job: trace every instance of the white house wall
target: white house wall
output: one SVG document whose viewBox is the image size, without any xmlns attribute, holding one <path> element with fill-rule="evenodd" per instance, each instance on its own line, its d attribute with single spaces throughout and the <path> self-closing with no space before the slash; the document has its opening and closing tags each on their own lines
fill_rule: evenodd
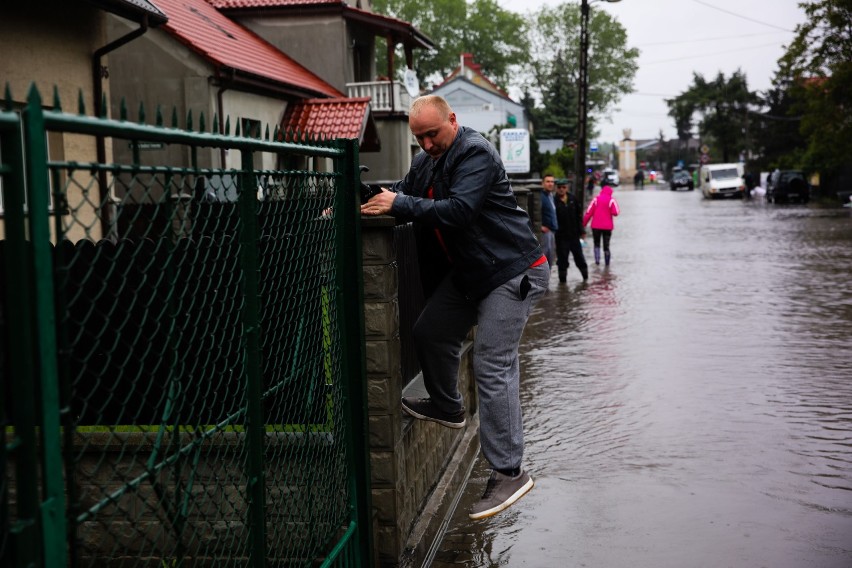
<svg viewBox="0 0 852 568">
<path fill-rule="evenodd" d="M 232 134 L 237 121 L 241 119 L 249 119 L 261 122 L 261 137 L 266 135 L 267 125 L 271 136 L 275 132 L 276 125 L 280 124 L 286 105 L 284 101 L 241 91 L 228 90 L 223 92 L 222 98 L 224 113 L 231 118 Z M 225 168 L 238 168 L 241 164 L 240 151 L 233 150 L 226 153 Z M 274 154 L 262 153 L 262 164 L 255 163 L 255 166 L 265 169 L 276 169 L 278 165 Z"/>
<path fill-rule="evenodd" d="M 460 124 L 467 126 L 485 134 L 496 126 L 502 126 L 506 124 L 508 115 L 511 114 L 515 116 L 517 128 L 529 129 L 523 106 L 464 80 L 454 80 L 445 85 L 434 89 L 432 93 L 444 97 L 453 109 Z"/>
</svg>

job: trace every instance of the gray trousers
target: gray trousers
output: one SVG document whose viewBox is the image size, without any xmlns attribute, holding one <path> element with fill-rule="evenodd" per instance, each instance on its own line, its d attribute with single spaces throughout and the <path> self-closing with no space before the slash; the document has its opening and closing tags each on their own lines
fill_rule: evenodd
<svg viewBox="0 0 852 568">
<path fill-rule="evenodd" d="M 530 268 L 495 289 L 477 303 L 466 299 L 453 284 L 450 275 L 444 279 L 430 298 L 414 326 L 413 335 L 427 391 L 434 404 L 442 411 L 452 413 L 464 408 L 464 402 L 457 386 L 462 344 L 473 325 L 478 325 L 473 348 L 473 371 L 478 391 L 481 447 L 485 457 L 494 469 L 511 469 L 521 467 L 524 445 L 519 390 L 520 377 L 518 351 L 521 336 L 533 306 L 548 289 L 550 274 L 549 265 L 545 263 L 534 268 Z M 526 278 L 529 284 L 529 292 L 522 298 L 522 282 Z"/>
</svg>

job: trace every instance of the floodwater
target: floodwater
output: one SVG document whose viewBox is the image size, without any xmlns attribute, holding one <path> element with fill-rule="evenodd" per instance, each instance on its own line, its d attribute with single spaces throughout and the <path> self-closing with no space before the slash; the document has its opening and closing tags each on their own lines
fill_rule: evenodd
<svg viewBox="0 0 852 568">
<path fill-rule="evenodd" d="M 589 242 L 590 280 L 585 286 L 573 265 L 566 285 L 559 285 L 554 271 L 550 291 L 535 309 L 522 340 L 522 397 L 527 445 L 524 464 L 536 482 L 535 488 L 512 508 L 491 519 L 469 522 L 466 509 L 483 491 L 489 469 L 480 457 L 432 561 L 432 567 L 747 568 L 852 568 L 852 210 L 833 205 L 770 205 L 762 199 L 706 201 L 696 192 L 624 186 L 614 192 L 622 210 L 612 238 L 612 266 L 594 266 Z"/>
</svg>

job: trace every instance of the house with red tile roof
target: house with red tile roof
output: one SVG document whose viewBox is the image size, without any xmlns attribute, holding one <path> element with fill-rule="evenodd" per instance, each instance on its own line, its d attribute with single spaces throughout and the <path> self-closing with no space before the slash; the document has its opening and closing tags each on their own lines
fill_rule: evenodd
<svg viewBox="0 0 852 568">
<path fill-rule="evenodd" d="M 407 115 L 412 97 L 420 94 L 416 88 L 408 90 L 402 82 L 395 79 L 400 69 L 412 69 L 415 50 L 435 48 L 432 41 L 409 23 L 372 12 L 369 0 L 206 0 L 221 12 L 257 34 L 295 59 L 349 97 L 368 97 L 381 145 L 381 151 L 361 154 L 361 163 L 369 167 L 371 180 L 395 180 L 401 178 L 409 168 L 412 156 L 419 148 L 408 130 Z M 377 38 L 384 40 L 387 45 L 387 67 L 390 79 L 377 77 L 375 61 Z M 405 61 L 395 61 L 394 48 L 397 44 L 403 47 Z M 333 106 L 327 105 L 313 111 L 334 110 Z M 295 125 L 283 124 L 286 130 Z"/>
<path fill-rule="evenodd" d="M 174 107 L 181 121 L 192 112 L 197 127 L 203 112 L 208 131 L 215 117 L 220 133 L 228 126 L 233 134 L 239 126 L 241 132 L 256 135 L 274 132 L 289 105 L 308 99 L 324 98 L 345 99 L 345 94 L 294 59 L 250 30 L 224 15 L 204 0 L 156 0 L 157 5 L 169 19 L 160 29 L 150 31 L 131 45 L 117 49 L 110 57 L 111 99 L 114 115 L 122 104 L 134 114 L 141 105 L 147 108 L 147 116 L 153 116 L 158 104 L 169 117 Z M 238 167 L 240 157 L 213 149 L 198 154 L 197 161 L 199 167 Z M 146 163 L 183 165 L 189 157 L 172 154 L 178 151 L 165 147 L 147 149 L 143 158 Z M 132 27 L 117 19 L 112 19 L 111 36 L 119 38 L 132 31 Z M 277 168 L 275 155 L 265 153 L 257 167 Z M 124 141 L 116 141 L 114 151 L 117 158 L 125 158 L 130 149 Z M 369 120 L 369 109 L 360 107 L 363 113 L 357 120 L 359 125 Z"/>
</svg>

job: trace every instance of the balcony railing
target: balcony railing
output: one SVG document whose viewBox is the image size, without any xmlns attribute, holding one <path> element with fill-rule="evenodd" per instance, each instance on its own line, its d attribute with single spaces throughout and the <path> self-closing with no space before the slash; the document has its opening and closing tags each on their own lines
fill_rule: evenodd
<svg viewBox="0 0 852 568">
<path fill-rule="evenodd" d="M 373 112 L 400 112 L 407 113 L 411 102 L 411 97 L 401 83 L 393 81 L 376 81 L 372 82 L 347 83 L 347 92 L 349 97 L 369 97 L 372 99 L 371 106 Z"/>
</svg>

